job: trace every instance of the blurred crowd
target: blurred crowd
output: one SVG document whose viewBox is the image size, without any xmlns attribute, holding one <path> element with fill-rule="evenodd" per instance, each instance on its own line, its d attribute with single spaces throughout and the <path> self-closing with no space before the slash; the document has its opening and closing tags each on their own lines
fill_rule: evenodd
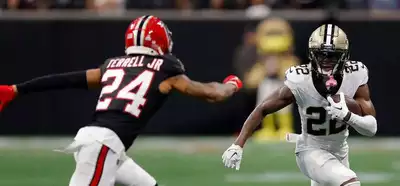
<svg viewBox="0 0 400 186">
<path fill-rule="evenodd" d="M 87 9 L 91 10 L 136 9 L 178 9 L 182 10 L 205 9 L 245 9 L 250 14 L 267 15 L 271 9 L 303 9 L 324 8 L 327 1 L 323 0 L 2 0 L 2 8 L 11 10 L 30 9 L 46 10 L 51 9 Z M 339 7 L 345 9 L 367 9 L 371 8 L 384 9 L 396 9 L 400 8 L 400 0 L 335 0 Z"/>
<path fill-rule="evenodd" d="M 289 22 L 281 18 L 271 17 L 260 21 L 257 26 L 249 25 L 245 30 L 242 44 L 238 47 L 233 60 L 236 74 L 240 76 L 244 81 L 244 91 L 247 99 L 248 107 L 253 108 L 264 100 L 268 96 L 284 84 L 285 76 L 285 72 L 290 66 L 297 65 L 301 63 L 298 57 L 294 53 L 294 39 L 292 27 Z M 269 115 L 264 118 L 260 129 L 254 134 L 256 140 L 264 141 L 267 140 L 284 140 L 286 133 L 293 132 L 293 106 L 290 105 L 279 111 Z"/>
</svg>

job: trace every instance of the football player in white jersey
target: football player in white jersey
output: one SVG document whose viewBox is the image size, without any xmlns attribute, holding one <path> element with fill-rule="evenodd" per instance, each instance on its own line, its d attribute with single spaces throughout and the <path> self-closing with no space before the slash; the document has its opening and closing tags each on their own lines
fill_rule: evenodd
<svg viewBox="0 0 400 186">
<path fill-rule="evenodd" d="M 235 141 L 224 153 L 222 157 L 226 167 L 239 169 L 245 143 L 265 115 L 270 114 L 281 109 L 293 102 L 297 103 L 301 119 L 302 133 L 296 137 L 296 158 L 298 167 L 311 181 L 311 186 L 361 186 L 356 174 L 349 168 L 347 138 L 349 134 L 348 126 L 352 127 L 361 134 L 367 136 L 373 136 L 377 129 L 377 122 L 375 118 L 375 110 L 370 98 L 368 84 L 368 69 L 362 62 L 349 61 L 349 43 L 345 32 L 337 26 L 330 24 L 319 26 L 311 35 L 308 46 L 310 63 L 292 67 L 287 70 L 285 85 L 280 88 L 256 107 L 245 122 L 240 134 Z M 348 109 L 344 100 L 344 95 L 355 99 L 362 111 L 362 115 L 351 113 Z M 340 94 L 341 102 L 335 103 L 329 95 Z"/>
</svg>

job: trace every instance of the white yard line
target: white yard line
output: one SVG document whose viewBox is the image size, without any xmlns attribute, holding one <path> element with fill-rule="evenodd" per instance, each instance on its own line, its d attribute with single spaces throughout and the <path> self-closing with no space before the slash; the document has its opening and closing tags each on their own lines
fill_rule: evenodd
<svg viewBox="0 0 400 186">
<path fill-rule="evenodd" d="M 300 181 L 308 181 L 309 179 L 299 172 L 267 172 L 263 173 L 245 174 L 241 173 L 229 174 L 225 175 L 225 181 L 231 183 L 297 183 Z M 395 174 L 382 172 L 357 172 L 357 174 L 360 179 L 362 183 L 385 183 L 397 180 L 400 180 Z"/>
</svg>

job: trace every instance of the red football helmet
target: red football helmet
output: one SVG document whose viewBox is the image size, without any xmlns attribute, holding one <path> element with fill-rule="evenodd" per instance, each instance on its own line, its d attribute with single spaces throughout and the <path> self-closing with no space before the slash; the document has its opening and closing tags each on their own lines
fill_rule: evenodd
<svg viewBox="0 0 400 186">
<path fill-rule="evenodd" d="M 140 51 L 146 50 L 148 52 L 149 50 L 151 54 L 155 54 L 161 55 L 166 54 L 171 52 L 172 50 L 173 43 L 171 38 L 172 34 L 164 23 L 157 17 L 150 15 L 146 15 L 138 18 L 132 21 L 127 30 L 125 36 L 125 49 L 126 54 L 142 53 Z"/>
</svg>

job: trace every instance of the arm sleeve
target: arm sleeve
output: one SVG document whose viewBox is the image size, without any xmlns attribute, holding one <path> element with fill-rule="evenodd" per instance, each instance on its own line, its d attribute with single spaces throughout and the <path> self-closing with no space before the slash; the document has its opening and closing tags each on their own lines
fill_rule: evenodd
<svg viewBox="0 0 400 186">
<path fill-rule="evenodd" d="M 375 117 L 371 115 L 361 116 L 355 114 L 351 114 L 349 121 L 347 123 L 351 126 L 358 132 L 363 135 L 368 136 L 374 136 L 377 130 L 377 121 Z"/>
<path fill-rule="evenodd" d="M 74 72 L 71 72 L 59 74 L 55 74 L 39 77 L 16 85 L 19 94 L 27 94 L 36 92 L 40 92 L 52 90 L 58 90 L 71 88 L 86 89 L 88 88 L 87 78 L 86 75 L 86 71 L 78 71 Z"/>
</svg>

